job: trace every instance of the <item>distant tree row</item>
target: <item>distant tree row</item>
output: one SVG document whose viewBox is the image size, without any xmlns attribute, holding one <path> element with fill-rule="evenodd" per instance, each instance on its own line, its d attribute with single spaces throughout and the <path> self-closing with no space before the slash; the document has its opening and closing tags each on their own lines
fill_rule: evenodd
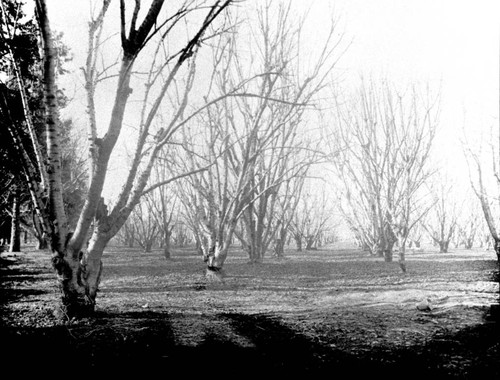
<svg viewBox="0 0 500 380">
<path fill-rule="evenodd" d="M 125 224 L 116 236 L 115 243 L 131 248 L 140 247 L 146 252 L 150 252 L 154 248 L 162 248 L 165 258 L 169 259 L 172 254 L 171 247 L 183 247 L 196 245 L 198 252 L 203 255 L 202 236 L 196 226 L 190 218 L 190 203 L 182 203 L 190 200 L 179 195 L 189 184 L 180 182 L 177 186 L 170 188 L 160 187 L 143 198 Z M 324 245 L 335 242 L 337 238 L 333 207 L 325 207 L 324 199 L 319 199 L 314 195 L 304 192 L 294 195 L 297 199 L 295 207 L 286 211 L 292 215 L 285 226 L 281 220 L 273 238 L 274 245 L 266 250 L 272 251 L 272 256 L 283 257 L 285 247 L 293 245 L 297 251 L 307 250 L 316 250 Z M 240 225 L 235 232 L 235 236 L 231 242 L 231 246 L 239 245 L 245 249 L 251 257 L 244 240 L 237 237 L 244 234 L 244 225 Z"/>
</svg>

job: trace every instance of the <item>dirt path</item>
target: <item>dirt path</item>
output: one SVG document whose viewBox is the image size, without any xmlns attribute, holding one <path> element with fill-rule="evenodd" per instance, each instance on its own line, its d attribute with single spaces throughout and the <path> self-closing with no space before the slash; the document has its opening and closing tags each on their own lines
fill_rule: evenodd
<svg viewBox="0 0 500 380">
<path fill-rule="evenodd" d="M 320 374 L 346 370 L 353 376 L 365 373 L 402 378 L 408 373 L 424 376 L 459 378 L 495 377 L 499 376 L 500 338 L 498 324 L 486 319 L 490 304 L 498 301 L 498 267 L 487 252 L 461 252 L 445 255 L 419 253 L 409 256 L 409 272 L 403 276 L 394 265 L 388 265 L 361 253 L 324 251 L 303 255 L 290 252 L 286 261 L 269 259 L 262 265 L 248 265 L 244 256 L 235 252 L 227 263 L 225 284 L 207 282 L 203 275 L 203 263 L 189 251 L 179 251 L 174 259 L 167 263 L 158 253 L 146 254 L 118 249 L 107 254 L 96 318 L 62 325 L 55 320 L 52 312 L 58 296 L 48 254 L 34 251 L 11 256 L 1 254 L 0 288 L 2 319 L 0 329 L 3 347 L 9 347 L 5 362 L 20 364 L 35 361 L 43 365 L 53 359 L 79 358 L 79 365 L 123 370 L 165 368 L 178 368 L 185 372 L 203 372 L 213 368 L 229 375 L 235 373 Z M 422 311 L 415 307 L 424 300 L 430 300 L 430 310 Z"/>
</svg>

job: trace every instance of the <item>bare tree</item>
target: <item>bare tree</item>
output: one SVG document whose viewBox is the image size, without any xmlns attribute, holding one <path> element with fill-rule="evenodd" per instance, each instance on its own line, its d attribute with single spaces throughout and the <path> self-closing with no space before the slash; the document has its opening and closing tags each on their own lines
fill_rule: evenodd
<svg viewBox="0 0 500 380">
<path fill-rule="evenodd" d="M 298 175 L 285 182 L 280 188 L 280 193 L 278 197 L 278 206 L 276 211 L 277 215 L 277 228 L 274 250 L 274 255 L 279 258 L 284 256 L 284 248 L 291 232 L 293 236 L 293 230 L 292 226 L 294 221 L 295 211 L 300 201 L 303 188 L 306 177 L 306 167 L 303 174 L 304 175 Z"/>
<path fill-rule="evenodd" d="M 150 252 L 157 241 L 160 232 L 160 226 L 157 222 L 157 218 L 152 211 L 153 209 L 154 200 L 150 197 L 145 197 L 142 201 L 137 204 L 130 217 L 134 227 L 134 238 L 138 245 L 146 252 Z"/>
<path fill-rule="evenodd" d="M 158 237 L 162 246 L 165 259 L 171 259 L 171 242 L 174 229 L 178 223 L 179 215 L 175 210 L 180 202 L 174 192 L 167 186 L 161 186 L 145 196 L 148 198 L 149 211 L 153 216 L 158 227 Z M 160 156 L 154 170 L 153 180 L 159 184 L 173 177 L 169 169 L 169 160 Z"/>
<path fill-rule="evenodd" d="M 331 34 L 309 72 L 297 68 L 300 44 L 301 21 L 293 28 L 291 16 L 291 7 L 269 1 L 257 10 L 257 27 L 243 20 L 239 23 L 240 33 L 221 37 L 214 51 L 213 60 L 216 64 L 207 93 L 224 98 L 223 101 L 211 105 L 199 119 L 198 123 L 210 126 L 204 135 L 193 129 L 184 141 L 192 152 L 188 157 L 192 169 L 204 167 L 209 169 L 189 178 L 197 193 L 191 195 L 191 203 L 197 206 L 198 231 L 203 233 L 204 252 L 209 268 L 220 270 L 223 264 L 230 244 L 235 234 L 248 254 L 251 262 L 260 262 L 276 235 L 281 222 L 277 219 L 277 214 L 281 186 L 295 176 L 303 176 L 305 168 L 315 162 L 314 154 L 304 153 L 310 149 L 306 138 L 301 133 L 304 113 L 322 87 L 335 62 L 333 52 L 335 47 L 332 26 Z M 249 47 L 257 53 L 250 55 L 242 46 Z M 277 23 L 271 23 L 272 13 Z M 246 35 L 249 40 L 242 40 Z"/>
<path fill-rule="evenodd" d="M 291 230 L 297 245 L 297 250 L 302 250 L 303 243 L 305 243 L 305 250 L 315 250 L 321 245 L 323 237 L 328 230 L 333 228 L 333 219 L 334 209 L 331 200 L 328 199 L 325 187 L 322 187 L 323 191 L 318 191 L 317 182 L 310 182 L 307 191 L 302 191 L 299 202 L 294 210 L 294 217 L 291 224 Z"/>
<path fill-rule="evenodd" d="M 62 195 L 60 138 L 55 76 L 55 53 L 45 0 L 37 0 L 37 15 L 44 47 L 44 63 L 45 119 L 47 142 L 47 157 L 38 159 L 41 172 L 46 168 L 49 205 L 46 210 L 42 190 L 36 181 L 36 168 L 27 157 L 23 162 L 36 210 L 44 230 L 50 238 L 50 245 L 55 254 L 53 261 L 61 287 L 63 311 L 68 316 L 87 314 L 93 311 L 102 269 L 102 253 L 108 242 L 124 224 L 145 190 L 152 167 L 160 150 L 182 126 L 178 121 L 188 102 L 188 95 L 193 84 L 195 71 L 194 58 L 199 48 L 208 37 L 205 32 L 223 10 L 231 4 L 230 0 L 209 2 L 195 1 L 182 2 L 177 9 L 162 12 L 164 0 L 154 0 L 143 10 L 141 1 L 136 1 L 130 13 L 124 0 L 120 0 L 120 59 L 117 65 L 101 65 L 103 42 L 100 38 L 105 17 L 108 13 L 110 0 L 104 0 L 98 15 L 89 22 L 89 43 L 88 58 L 84 72 L 88 100 L 90 160 L 89 188 L 74 232 L 70 232 Z M 141 116 L 137 123 L 138 131 L 133 159 L 124 185 L 116 202 L 110 210 L 101 198 L 111 156 L 124 126 L 127 106 L 133 90 L 141 82 L 144 89 Z M 100 82 L 112 77 L 117 85 L 108 127 L 101 133 L 100 126 L 107 121 L 98 120 L 94 98 Z M 174 80 L 179 77 L 184 79 L 180 105 L 174 110 L 168 123 L 153 132 L 153 126 L 165 95 L 173 86 Z M 134 68 L 138 62 L 149 63 L 150 68 L 145 78 L 136 78 Z M 185 20 L 190 30 L 177 31 L 176 44 L 168 44 L 167 39 Z M 26 151 L 13 132 L 13 137 L 20 152 L 26 156 Z M 92 236 L 85 250 L 90 230 Z M 144 18 L 139 23 L 139 14 Z M 192 17 L 193 23 L 187 23 Z"/>
<path fill-rule="evenodd" d="M 332 136 L 332 158 L 342 191 L 340 202 L 340 208 L 358 239 L 374 253 L 384 256 L 386 261 L 392 261 L 394 245 L 398 245 L 401 269 L 405 272 L 405 250 L 410 231 L 428 211 L 423 185 L 431 173 L 428 163 L 438 115 L 438 99 L 431 97 L 429 92 L 419 93 L 417 86 L 411 86 L 404 91 L 399 91 L 388 83 L 376 84 L 373 80 L 367 83 L 363 80 L 359 90 L 348 100 L 336 98 L 336 123 Z"/>
<path fill-rule="evenodd" d="M 480 203 L 484 219 L 490 235 L 484 236 L 483 240 L 488 246 L 492 245 L 496 253 L 498 259 L 500 262 L 500 239 L 498 221 L 497 215 L 500 215 L 500 174 L 499 153 L 500 145 L 496 148 L 491 142 L 493 140 L 490 135 L 490 144 L 483 144 L 489 147 L 486 157 L 481 144 L 476 150 L 468 146 L 465 153 L 469 167 L 469 175 L 472 188 Z"/>
<path fill-rule="evenodd" d="M 431 191 L 431 195 L 433 199 L 432 206 L 423 225 L 426 230 L 429 234 L 434 243 L 438 245 L 441 253 L 447 253 L 450 243 L 456 232 L 460 215 L 461 206 L 452 192 L 454 186 L 446 184 L 449 181 L 443 181 L 443 177 L 440 176 L 439 183 L 435 185 Z"/>
<path fill-rule="evenodd" d="M 116 238 L 119 244 L 121 244 L 121 245 L 129 248 L 133 248 L 136 240 L 135 235 L 136 232 L 135 227 L 136 229 L 135 224 L 131 217 L 130 219 L 129 217 L 117 234 Z"/>
<path fill-rule="evenodd" d="M 458 222 L 458 230 L 456 236 L 456 247 L 463 245 L 465 249 L 471 250 L 477 243 L 481 244 L 480 240 L 481 231 L 485 229 L 484 217 L 481 213 L 481 210 L 475 202 L 470 201 L 469 207 L 465 207 Z M 467 199 L 471 199 L 468 196 Z"/>
<path fill-rule="evenodd" d="M 408 237 L 409 242 L 408 247 L 414 249 L 412 250 L 416 250 L 421 249 L 422 245 L 422 241 L 424 236 L 425 230 L 423 223 L 424 220 L 421 220 L 419 223 L 415 224 L 413 228 L 411 230 Z"/>
</svg>

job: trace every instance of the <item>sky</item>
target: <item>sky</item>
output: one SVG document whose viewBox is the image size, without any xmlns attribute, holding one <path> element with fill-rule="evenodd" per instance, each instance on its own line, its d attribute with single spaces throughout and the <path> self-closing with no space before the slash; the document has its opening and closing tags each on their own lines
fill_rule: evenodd
<svg viewBox="0 0 500 380">
<path fill-rule="evenodd" d="M 318 0 L 310 1 L 292 0 L 293 7 L 301 14 L 309 13 L 302 41 L 312 47 L 320 44 L 327 31 L 327 26 L 333 14 L 338 21 L 338 33 L 349 46 L 338 63 L 337 70 L 338 77 L 343 85 L 349 86 L 356 82 L 362 74 L 385 77 L 397 83 L 409 82 L 426 84 L 441 91 L 441 119 L 436 145 L 437 154 L 442 159 L 443 164 L 460 177 L 465 174 L 461 143 L 464 132 L 473 137 L 488 134 L 491 128 L 498 130 L 499 123 L 498 116 L 499 111 L 500 1 L 496 0 Z M 70 96 L 76 99 L 63 115 L 72 116 L 76 124 L 83 127 L 85 123 L 85 106 L 82 87 L 83 83 L 80 67 L 84 65 L 89 10 L 94 1 L 47 0 L 53 29 L 64 32 L 66 44 L 71 48 L 74 58 L 67 68 L 73 73 L 64 78 L 63 85 Z M 116 13 L 118 1 L 114 0 L 111 10 Z"/>
<path fill-rule="evenodd" d="M 465 163 L 462 157 L 463 128 L 469 136 L 489 133 L 490 128 L 499 126 L 498 115 L 499 109 L 500 1 L 492 0 L 467 1 L 463 0 L 336 0 L 335 3 L 348 39 L 352 39 L 352 43 L 340 62 L 340 66 L 346 69 L 348 78 L 371 74 L 385 76 L 393 81 L 421 83 L 441 91 L 441 111 L 439 131 L 435 147 L 445 166 L 461 177 Z M 330 2 L 316 0 L 315 5 L 325 4 Z"/>
</svg>

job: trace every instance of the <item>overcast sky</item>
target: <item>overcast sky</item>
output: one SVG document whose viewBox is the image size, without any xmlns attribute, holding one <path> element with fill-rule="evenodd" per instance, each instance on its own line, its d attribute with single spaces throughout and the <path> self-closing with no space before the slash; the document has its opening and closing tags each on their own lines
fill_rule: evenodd
<svg viewBox="0 0 500 380">
<path fill-rule="evenodd" d="M 500 1 L 496 0 L 318 0 L 311 1 L 292 0 L 293 6 L 303 12 L 309 7 L 309 23 L 304 37 L 313 45 L 319 43 L 333 10 L 339 19 L 339 32 L 343 32 L 345 41 L 353 41 L 339 63 L 338 72 L 347 84 L 360 75 L 382 75 L 394 81 L 428 83 L 436 88 L 442 83 L 442 106 L 441 127 L 449 136 L 449 144 L 441 144 L 440 149 L 453 157 L 461 153 L 461 147 L 457 145 L 464 126 L 470 132 L 481 133 L 494 126 L 498 128 L 499 93 L 500 19 Z M 65 84 L 69 92 L 81 88 L 81 73 L 79 69 L 83 64 L 86 46 L 87 28 L 90 1 L 48 0 L 53 28 L 64 32 L 66 44 L 73 50 L 74 60 L 69 67 L 74 73 Z M 79 114 L 83 117 L 84 103 L 76 103 L 67 112 L 75 117 Z M 460 172 L 463 161 L 453 159 L 453 163 Z M 119 2 L 115 0 L 115 12 Z M 255 2 L 260 0 L 246 0 Z"/>
<path fill-rule="evenodd" d="M 441 130 L 437 148 L 447 160 L 445 164 L 459 174 L 465 174 L 464 162 L 461 158 L 462 148 L 459 141 L 464 127 L 469 136 L 488 133 L 491 127 L 498 127 L 499 96 L 500 16 L 500 1 L 494 0 L 375 0 L 337 0 L 338 8 L 345 21 L 346 33 L 354 39 L 341 64 L 350 69 L 350 74 L 376 72 L 396 80 L 409 80 L 438 86 L 442 82 L 442 99 Z M 328 1 L 317 1 L 318 5 Z"/>
</svg>

